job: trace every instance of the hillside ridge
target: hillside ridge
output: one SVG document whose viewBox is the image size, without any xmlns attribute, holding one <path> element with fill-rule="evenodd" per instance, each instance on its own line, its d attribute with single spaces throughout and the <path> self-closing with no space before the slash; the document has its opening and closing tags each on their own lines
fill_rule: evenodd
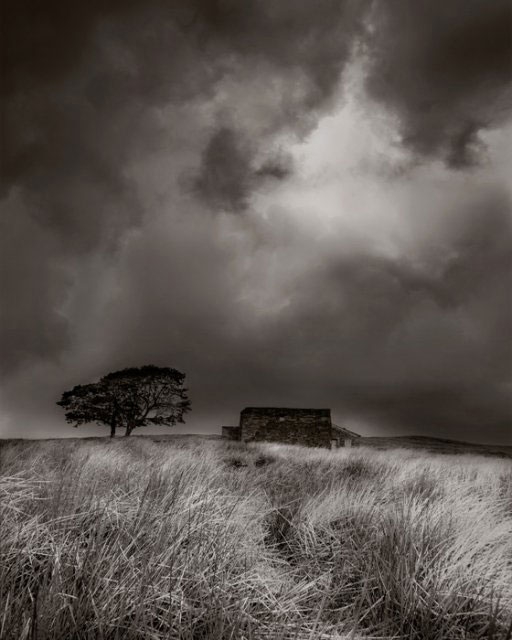
<svg viewBox="0 0 512 640">
<path fill-rule="evenodd" d="M 399 436 L 369 436 L 361 437 L 360 445 L 382 450 L 401 448 L 412 449 L 422 449 L 433 453 L 450 454 L 471 454 L 512 458 L 512 445 L 488 444 L 463 441 L 420 435 L 403 435 Z M 222 439 L 222 435 L 216 434 L 195 433 L 187 434 L 174 433 L 170 434 L 133 434 L 131 438 L 149 439 L 155 442 L 171 440 L 182 440 L 195 439 L 213 441 Z M 61 440 L 70 441 L 112 441 L 108 436 L 85 436 L 81 437 L 49 438 L 38 439 L 20 438 L 0 438 L 0 447 L 11 442 L 44 442 Z M 124 436 L 118 436 L 114 440 L 120 440 Z"/>
</svg>

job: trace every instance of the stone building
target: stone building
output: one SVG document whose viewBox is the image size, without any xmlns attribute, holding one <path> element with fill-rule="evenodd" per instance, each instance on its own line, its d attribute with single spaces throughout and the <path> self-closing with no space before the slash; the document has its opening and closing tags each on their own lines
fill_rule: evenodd
<svg viewBox="0 0 512 640">
<path fill-rule="evenodd" d="M 222 426 L 222 434 L 226 439 L 248 442 L 261 441 L 276 442 L 314 447 L 336 448 L 346 446 L 356 446 L 361 436 L 332 423 L 330 409 L 269 408 L 265 407 L 247 407 L 240 413 L 240 422 L 238 426 Z"/>
</svg>

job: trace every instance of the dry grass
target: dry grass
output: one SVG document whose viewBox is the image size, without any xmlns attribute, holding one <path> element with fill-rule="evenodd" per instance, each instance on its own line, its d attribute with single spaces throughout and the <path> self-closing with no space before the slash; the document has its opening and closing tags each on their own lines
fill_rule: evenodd
<svg viewBox="0 0 512 640">
<path fill-rule="evenodd" d="M 512 586 L 512 462 L 473 456 L 445 456 L 402 450 L 384 452 L 366 449 L 331 452 L 273 445 L 246 446 L 218 441 L 171 440 L 156 443 L 142 437 L 127 440 L 59 441 L 7 444 L 0 448 L 0 638 L 10 639 L 236 639 L 397 638 L 413 640 L 502 639 L 511 638 Z"/>
</svg>

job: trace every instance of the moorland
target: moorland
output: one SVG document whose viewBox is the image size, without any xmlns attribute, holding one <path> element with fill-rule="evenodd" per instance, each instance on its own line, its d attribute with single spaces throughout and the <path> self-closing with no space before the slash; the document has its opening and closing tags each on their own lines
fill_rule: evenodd
<svg viewBox="0 0 512 640">
<path fill-rule="evenodd" d="M 152 639 L 207 640 L 248 639 L 317 639 L 503 640 L 511 637 L 512 603 L 512 460 L 506 455 L 482 455 L 457 451 L 450 445 L 442 452 L 401 442 L 330 451 L 264 443 L 248 445 L 211 438 L 169 438 L 133 437 L 30 441 L 2 441 L 0 448 L 0 638 L 5 639 Z"/>
</svg>

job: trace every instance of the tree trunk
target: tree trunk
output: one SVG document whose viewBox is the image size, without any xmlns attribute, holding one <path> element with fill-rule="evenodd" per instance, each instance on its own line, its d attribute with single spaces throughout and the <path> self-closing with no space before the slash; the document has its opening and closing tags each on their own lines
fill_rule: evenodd
<svg viewBox="0 0 512 640">
<path fill-rule="evenodd" d="M 125 437 L 129 437 L 131 433 L 132 432 L 134 427 L 130 425 L 128 425 L 126 426 Z"/>
<path fill-rule="evenodd" d="M 112 413 L 110 425 L 110 436 L 111 438 L 115 437 L 116 430 L 117 424 L 117 418 L 116 413 L 114 410 Z"/>
</svg>

